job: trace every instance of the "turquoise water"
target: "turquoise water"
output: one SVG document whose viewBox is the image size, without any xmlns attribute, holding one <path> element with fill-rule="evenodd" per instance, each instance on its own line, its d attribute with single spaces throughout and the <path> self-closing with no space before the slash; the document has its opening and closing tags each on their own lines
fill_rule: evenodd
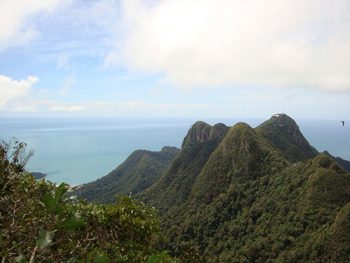
<svg viewBox="0 0 350 263">
<path fill-rule="evenodd" d="M 48 179 L 54 182 L 66 182 L 74 185 L 88 182 L 105 175 L 120 164 L 136 149 L 159 150 L 166 145 L 180 147 L 183 139 L 194 120 L 135 120 L 107 119 L 55 119 L 51 120 L 45 119 L 1 119 L 0 124 L 0 138 L 6 140 L 13 137 L 27 143 L 28 147 L 34 151 L 34 155 L 27 165 L 27 170 L 32 171 L 46 173 Z M 338 121 L 310 121 L 303 120 L 297 121 L 303 133 L 310 143 L 320 151 L 327 150 L 332 154 L 350 160 L 350 135 L 349 125 L 342 127 Z M 204 120 L 212 124 L 220 121 L 231 126 L 235 123 L 243 120 L 221 120 Z M 263 120 L 249 120 L 247 121 L 253 128 Z"/>
</svg>

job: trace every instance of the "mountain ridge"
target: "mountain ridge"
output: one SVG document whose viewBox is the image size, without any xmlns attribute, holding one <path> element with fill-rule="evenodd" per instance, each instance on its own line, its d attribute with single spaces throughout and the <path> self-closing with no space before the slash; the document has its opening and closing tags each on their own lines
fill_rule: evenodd
<svg viewBox="0 0 350 263">
<path fill-rule="evenodd" d="M 329 157 L 334 160 L 341 166 L 346 170 L 349 172 L 350 172 L 350 161 L 348 161 L 342 158 L 338 157 L 336 157 L 332 155 L 327 151 L 322 152 Z"/>
<path fill-rule="evenodd" d="M 92 182 L 80 186 L 80 187 L 73 193 L 87 200 L 102 203 L 110 203 L 114 201 L 116 194 L 136 194 L 147 188 L 155 182 L 161 175 L 179 152 L 179 148 L 166 146 L 158 152 L 154 152 L 146 150 L 135 150 L 122 164 L 105 176 Z"/>
<path fill-rule="evenodd" d="M 277 114 L 254 129 L 245 123 L 237 123 L 232 128 L 222 124 L 210 125 L 204 122 L 196 122 L 188 132 L 183 141 L 182 148 L 154 182 L 148 187 L 134 196 L 157 209 L 160 213 L 163 232 L 170 239 L 165 246 L 176 255 L 177 247 L 185 245 L 194 246 L 205 258 L 207 262 L 256 262 L 277 261 L 281 262 L 332 261 L 350 261 L 350 249 L 348 245 L 350 238 L 350 226 L 344 222 L 350 221 L 350 175 L 339 161 L 328 153 L 319 153 L 304 137 L 295 121 L 286 114 Z"/>
<path fill-rule="evenodd" d="M 228 129 L 227 125 L 219 124 L 212 126 L 203 122 L 196 122 L 188 132 L 183 141 L 182 148 L 180 152 L 171 165 L 165 174 L 162 175 L 158 181 L 143 193 L 141 193 L 141 198 L 146 202 L 157 207 L 163 214 L 170 208 L 188 199 L 193 184 L 211 154 L 224 137 Z"/>
<path fill-rule="evenodd" d="M 301 132 L 296 122 L 292 118 L 285 114 L 275 114 L 268 120 L 259 125 L 256 129 L 259 132 L 277 149 L 284 155 L 284 157 L 293 162 L 310 159 L 316 156 L 318 152 L 315 148 L 310 145 Z"/>
</svg>

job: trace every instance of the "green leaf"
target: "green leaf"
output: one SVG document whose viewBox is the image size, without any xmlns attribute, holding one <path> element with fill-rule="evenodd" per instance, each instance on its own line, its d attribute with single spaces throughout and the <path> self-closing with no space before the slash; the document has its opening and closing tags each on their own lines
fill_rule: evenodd
<svg viewBox="0 0 350 263">
<path fill-rule="evenodd" d="M 42 199 L 42 201 L 47 209 L 51 211 L 59 212 L 58 210 L 59 206 L 59 204 L 62 200 L 63 195 L 64 195 L 67 190 L 66 188 L 66 184 L 62 183 L 58 187 L 57 186 L 55 191 L 54 198 L 52 195 L 48 194 L 44 195 Z"/>
<path fill-rule="evenodd" d="M 42 201 L 47 209 L 51 211 L 55 210 L 56 208 L 56 200 L 49 194 L 47 194 L 43 196 Z"/>
<path fill-rule="evenodd" d="M 81 219 L 74 217 L 70 218 L 69 218 L 63 221 L 58 224 L 59 227 L 68 230 L 74 230 L 82 227 L 83 225 L 84 227 L 85 222 Z"/>
<path fill-rule="evenodd" d="M 39 231 L 37 239 L 36 246 L 40 248 L 44 248 L 50 245 L 53 241 L 54 235 L 54 231 L 50 231 L 40 230 Z"/>
<path fill-rule="evenodd" d="M 67 192 L 67 185 L 65 183 L 61 183 L 56 189 L 55 194 L 56 203 L 58 204 L 62 199 L 63 195 Z"/>
</svg>

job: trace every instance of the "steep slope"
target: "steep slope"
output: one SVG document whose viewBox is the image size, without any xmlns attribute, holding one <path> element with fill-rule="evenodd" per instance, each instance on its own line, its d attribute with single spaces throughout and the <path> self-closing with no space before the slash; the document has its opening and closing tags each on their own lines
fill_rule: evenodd
<svg viewBox="0 0 350 263">
<path fill-rule="evenodd" d="M 197 194 L 181 207 L 163 216 L 163 228 L 169 239 L 178 244 L 189 242 L 196 245 L 206 258 L 208 262 L 265 262 L 269 261 L 286 262 L 347 262 L 350 258 L 348 245 L 349 239 L 348 224 L 340 223 L 349 220 L 350 182 L 350 175 L 325 155 L 319 155 L 306 163 L 290 164 L 282 161 L 272 152 L 265 148 L 269 156 L 265 163 L 255 168 L 264 172 L 248 176 L 245 172 L 241 174 L 234 171 L 234 166 L 225 174 L 217 173 L 221 177 L 229 176 L 230 180 L 221 185 L 222 191 L 217 193 L 208 200 L 196 198 Z M 200 191 L 200 195 L 212 190 L 208 186 Z M 206 166 L 215 166 L 211 157 Z M 199 178 L 207 172 L 203 171 Z M 339 236 L 338 240 L 333 234 Z"/>
<path fill-rule="evenodd" d="M 159 180 L 159 181 L 143 192 L 141 198 L 151 205 L 156 206 L 161 213 L 165 213 L 168 209 L 180 204 L 187 200 L 191 192 L 192 186 L 211 154 L 216 148 L 226 134 L 228 127 L 221 123 L 211 126 L 208 124 L 200 121 L 195 123 L 191 128 L 185 138 L 182 145 L 182 149 L 168 170 Z"/>
<path fill-rule="evenodd" d="M 267 174 L 271 172 L 270 167 L 274 170 L 280 169 L 285 166 L 286 162 L 282 159 L 276 151 L 248 125 L 244 123 L 239 123 L 230 128 L 222 142 L 212 154 L 202 170 L 192 189 L 192 197 L 198 199 L 197 202 L 201 204 L 208 204 L 221 193 L 226 191 L 233 179 L 240 177 L 247 179 L 253 179 Z M 273 167 L 270 165 L 273 161 Z"/>
<path fill-rule="evenodd" d="M 191 244 L 196 246 L 209 262 L 259 262 L 274 261 L 283 262 L 348 261 L 350 257 L 349 250 L 346 245 L 348 240 L 347 226 L 340 223 L 349 218 L 350 186 L 350 174 L 340 167 L 335 161 L 323 154 L 316 155 L 316 151 L 306 140 L 300 132 L 295 122 L 286 115 L 280 116 L 254 130 L 246 124 L 240 123 L 229 129 L 224 137 L 210 153 L 206 161 L 201 162 L 202 168 L 196 166 L 197 175 L 186 174 L 182 177 L 175 174 L 171 177 L 162 177 L 151 189 L 162 181 L 161 187 L 157 187 L 154 195 L 148 195 L 146 201 L 160 209 L 163 229 L 170 241 L 169 250 L 181 244 Z M 189 131 L 190 138 L 201 143 L 205 142 L 209 130 L 207 126 L 203 126 L 204 133 Z M 188 156 L 183 156 L 182 163 L 188 163 L 187 170 L 192 166 L 191 160 L 196 160 L 195 152 Z M 186 198 L 178 198 L 177 193 L 181 193 L 186 186 Z M 189 177 L 192 183 L 174 183 L 178 179 L 185 180 Z M 333 234 L 338 235 L 339 239 L 334 238 Z M 188 145 L 186 139 L 184 145 Z"/>
<path fill-rule="evenodd" d="M 165 171 L 178 153 L 180 149 L 173 147 L 163 147 L 161 151 L 155 152 L 144 150 L 138 150 L 134 152 L 118 167 L 107 175 L 93 182 L 84 185 L 75 191 L 75 194 L 89 201 L 92 201 L 100 203 L 110 203 L 114 201 L 116 194 L 127 194 L 131 193 L 136 194 L 147 188 L 155 182 Z"/>
<path fill-rule="evenodd" d="M 222 124 L 211 126 L 203 122 L 198 122 L 193 125 L 184 139 L 181 150 L 170 165 L 154 184 L 139 193 L 136 197 L 157 208 L 160 213 L 163 231 L 169 240 L 167 249 L 176 255 L 179 247 L 197 247 L 199 255 L 204 255 L 206 262 L 350 262 L 350 230 L 348 222 L 350 218 L 350 175 L 337 163 L 338 159 L 326 154 L 319 154 L 305 139 L 294 120 L 284 114 L 278 114 L 254 129 L 244 123 L 239 123 L 230 128 Z"/>
<path fill-rule="evenodd" d="M 294 120 L 285 114 L 275 114 L 268 120 L 264 122 L 255 129 L 264 136 L 275 148 L 279 150 L 286 159 L 293 162 L 297 161 L 306 160 L 315 157 L 318 153 L 316 149 L 310 145 L 300 131 L 298 126 Z"/>
</svg>

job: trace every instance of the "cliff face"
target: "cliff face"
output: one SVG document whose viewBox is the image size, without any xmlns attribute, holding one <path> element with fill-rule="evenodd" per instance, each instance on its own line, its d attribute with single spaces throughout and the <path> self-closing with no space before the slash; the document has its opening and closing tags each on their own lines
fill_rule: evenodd
<svg viewBox="0 0 350 263">
<path fill-rule="evenodd" d="M 203 122 L 196 122 L 191 128 L 184 139 L 181 151 L 170 166 L 165 174 L 152 186 L 141 194 L 143 200 L 154 206 L 156 206 L 162 214 L 163 214 L 174 207 L 188 200 L 192 190 L 193 185 L 208 159 L 213 152 L 224 137 L 228 129 L 228 127 L 223 124 L 217 124 L 213 126 Z"/>
<path fill-rule="evenodd" d="M 213 126 L 201 121 L 197 121 L 199 122 L 194 123 L 190 130 L 188 132 L 182 144 L 182 148 L 197 143 L 205 142 L 211 140 L 219 140 L 223 138 L 228 129 L 229 128 L 225 125 L 221 123 L 216 124 Z"/>
</svg>

